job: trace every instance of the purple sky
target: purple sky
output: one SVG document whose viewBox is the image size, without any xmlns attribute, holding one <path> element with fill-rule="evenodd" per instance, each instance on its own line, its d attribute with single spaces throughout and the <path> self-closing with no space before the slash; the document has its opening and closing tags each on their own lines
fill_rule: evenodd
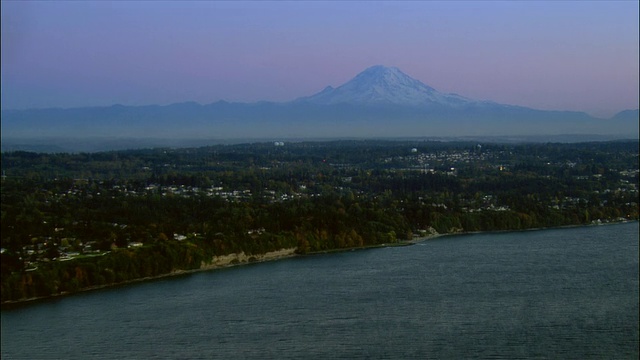
<svg viewBox="0 0 640 360">
<path fill-rule="evenodd" d="M 69 107 L 119 104 L 132 105 L 163 104 L 186 101 L 209 103 L 221 100 L 249 102 L 261 100 L 286 101 L 318 92 L 328 85 L 339 86 L 367 67 L 378 64 L 396 66 L 409 75 L 440 91 L 457 93 L 471 98 L 543 109 L 584 111 L 597 116 L 608 117 L 621 110 L 639 107 L 639 48 L 638 1 L 512 2 L 222 2 L 62 2 L 58 1 L 20 2 L 2 0 L 2 20 L 1 59 L 2 64 L 1 97 L 2 108 Z"/>
</svg>

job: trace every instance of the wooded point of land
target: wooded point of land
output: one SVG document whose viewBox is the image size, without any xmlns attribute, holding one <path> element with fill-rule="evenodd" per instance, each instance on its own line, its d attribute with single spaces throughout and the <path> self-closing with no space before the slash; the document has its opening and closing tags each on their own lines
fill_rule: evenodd
<svg viewBox="0 0 640 360">
<path fill-rule="evenodd" d="M 2 176 L 1 191 L 2 302 L 49 296 L 207 266 L 217 256 L 243 252 L 249 256 L 292 247 L 304 253 L 394 243 L 430 234 L 476 231 L 512 230 L 638 220 L 638 141 L 626 141 L 561 144 L 510 144 L 420 141 L 336 141 L 332 142 L 266 143 L 215 146 L 185 149 L 166 148 L 75 154 L 49 154 L 26 152 L 2 152 Z"/>
</svg>

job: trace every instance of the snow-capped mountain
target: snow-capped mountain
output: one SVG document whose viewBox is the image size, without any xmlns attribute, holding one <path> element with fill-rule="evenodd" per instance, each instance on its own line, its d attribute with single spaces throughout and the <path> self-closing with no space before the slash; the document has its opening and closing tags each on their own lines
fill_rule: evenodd
<svg viewBox="0 0 640 360">
<path fill-rule="evenodd" d="M 373 105 L 391 105 L 418 106 L 434 104 L 458 107 L 476 102 L 472 100 L 455 94 L 447 94 L 439 92 L 433 88 L 417 80 L 412 78 L 395 67 L 388 67 L 377 65 L 368 68 L 346 83 L 336 88 L 329 86 L 320 92 L 314 95 L 297 99 L 296 101 L 327 105 L 342 104 Z"/>
<path fill-rule="evenodd" d="M 638 110 L 625 111 L 611 119 L 596 119 L 582 112 L 568 111 L 547 111 L 486 101 L 477 101 L 454 94 L 442 93 L 392 67 L 374 66 L 365 70 L 346 83 L 335 88 L 329 86 L 317 94 L 282 103 L 268 102 L 244 103 L 232 103 L 221 101 L 204 105 L 192 102 L 167 105 L 94 107 L 63 109 L 1 110 L 0 134 L 3 146 L 11 142 L 24 145 L 26 141 L 36 141 L 39 147 L 53 138 L 64 139 L 64 144 L 94 138 L 121 139 L 125 138 L 146 139 L 206 139 L 293 138 L 374 137 L 469 136 L 594 135 L 605 135 L 617 138 L 638 138 Z"/>
</svg>

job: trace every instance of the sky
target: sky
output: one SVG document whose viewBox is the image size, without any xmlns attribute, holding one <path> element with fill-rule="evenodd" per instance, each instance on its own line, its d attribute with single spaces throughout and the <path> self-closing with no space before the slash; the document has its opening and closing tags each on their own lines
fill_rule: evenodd
<svg viewBox="0 0 640 360">
<path fill-rule="evenodd" d="M 339 2 L 141 1 L 1 1 L 1 103 L 2 109 L 161 104 L 191 101 L 207 104 L 221 100 L 243 102 L 268 101 L 287 101 L 314 94 L 329 85 L 336 87 L 346 82 L 366 68 L 375 65 L 395 66 L 407 74 L 440 91 L 477 99 L 541 109 L 583 111 L 598 117 L 609 117 L 622 110 L 639 108 L 639 1 L 557 1 L 441 2 L 433 1 L 387 2 L 355 1 Z"/>
</svg>

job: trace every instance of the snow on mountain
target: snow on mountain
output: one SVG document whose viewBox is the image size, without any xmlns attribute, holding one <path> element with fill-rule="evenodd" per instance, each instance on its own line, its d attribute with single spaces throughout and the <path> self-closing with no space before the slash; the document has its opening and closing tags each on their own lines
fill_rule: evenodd
<svg viewBox="0 0 640 360">
<path fill-rule="evenodd" d="M 386 104 L 419 106 L 435 104 L 457 107 L 473 103 L 476 101 L 454 94 L 448 94 L 442 93 L 407 75 L 395 67 L 388 67 L 377 65 L 366 69 L 344 84 L 336 88 L 329 86 L 320 92 L 314 95 L 297 99 L 296 101 L 327 105 L 346 103 L 362 105 L 379 105 Z"/>
<path fill-rule="evenodd" d="M 205 105 L 190 102 L 167 105 L 94 107 L 63 109 L 2 110 L 0 135 L 3 144 L 9 140 L 19 145 L 26 139 L 85 139 L 103 137 L 121 140 L 126 138 L 187 139 L 214 138 L 218 139 L 352 137 L 487 136 L 594 134 L 638 139 L 638 110 L 625 111 L 608 120 L 596 119 L 584 113 L 567 111 L 547 111 L 486 101 L 477 101 L 454 94 L 442 93 L 405 74 L 395 67 L 374 66 L 365 70 L 346 83 L 335 88 L 328 86 L 319 93 L 288 102 L 233 103 L 221 101 Z"/>
</svg>

